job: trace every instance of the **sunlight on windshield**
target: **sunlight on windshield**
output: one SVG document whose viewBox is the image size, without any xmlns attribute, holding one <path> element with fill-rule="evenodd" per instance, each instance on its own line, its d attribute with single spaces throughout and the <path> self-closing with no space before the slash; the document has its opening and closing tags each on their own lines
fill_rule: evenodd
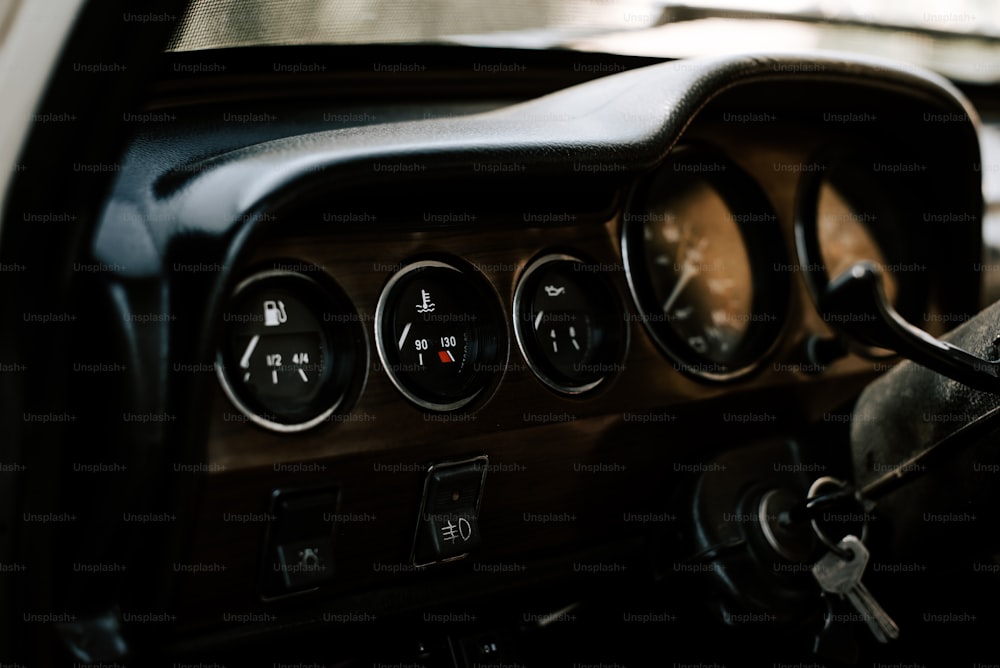
<svg viewBox="0 0 1000 668">
<path fill-rule="evenodd" d="M 689 0 L 682 5 L 718 10 L 717 15 L 726 11 L 737 12 L 751 10 L 761 12 L 814 17 L 818 19 L 902 27 L 906 26 L 929 31 L 963 34 L 977 33 L 996 36 L 1000 34 L 1000 4 L 993 0 L 801 0 L 759 0 L 751 2 L 735 0 Z"/>
<path fill-rule="evenodd" d="M 351 0 L 193 0 L 168 49 L 176 51 L 271 45 L 390 43 L 455 43 L 482 46 L 533 48 L 560 48 L 673 58 L 752 51 L 841 50 L 883 56 L 930 68 L 956 79 L 981 82 L 1000 81 L 1000 53 L 995 38 L 1000 37 L 1000 4 L 993 0 L 811 0 L 760 0 L 753 2 L 730 0 L 692 0 L 682 3 L 642 0 Z"/>
<path fill-rule="evenodd" d="M 323 2 L 312 0 L 193 0 L 171 45 L 172 51 L 269 44 L 382 43 L 445 41 L 451 36 L 495 34 L 506 34 L 516 41 L 516 34 L 524 32 L 535 34 L 551 43 L 560 41 L 565 35 L 581 35 L 646 27 L 655 24 L 661 13 L 655 4 L 638 0 L 467 0 L 335 0 Z"/>
</svg>

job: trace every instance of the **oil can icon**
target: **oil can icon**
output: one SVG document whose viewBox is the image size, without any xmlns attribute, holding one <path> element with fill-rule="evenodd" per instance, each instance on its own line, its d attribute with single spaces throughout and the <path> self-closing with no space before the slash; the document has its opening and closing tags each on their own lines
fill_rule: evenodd
<svg viewBox="0 0 1000 668">
<path fill-rule="evenodd" d="M 283 301 L 267 300 L 263 302 L 265 326 L 270 327 L 277 326 L 287 321 L 287 315 Z"/>
</svg>

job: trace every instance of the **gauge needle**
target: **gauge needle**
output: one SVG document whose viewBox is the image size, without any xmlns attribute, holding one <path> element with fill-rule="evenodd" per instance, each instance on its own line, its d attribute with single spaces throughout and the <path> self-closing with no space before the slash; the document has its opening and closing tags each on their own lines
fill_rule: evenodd
<svg viewBox="0 0 1000 668">
<path fill-rule="evenodd" d="M 699 271 L 691 263 L 685 263 L 683 267 L 681 275 L 663 306 L 663 312 L 669 313 L 674 303 L 681 293 L 686 285 Z"/>
<path fill-rule="evenodd" d="M 398 342 L 398 349 L 402 349 L 405 341 L 409 332 L 411 328 L 412 322 L 408 322 L 405 326 L 401 335 Z"/>
<path fill-rule="evenodd" d="M 260 339 L 260 335 L 254 335 L 247 347 L 240 361 L 240 368 L 249 368 L 250 358 L 254 350 Z"/>
</svg>

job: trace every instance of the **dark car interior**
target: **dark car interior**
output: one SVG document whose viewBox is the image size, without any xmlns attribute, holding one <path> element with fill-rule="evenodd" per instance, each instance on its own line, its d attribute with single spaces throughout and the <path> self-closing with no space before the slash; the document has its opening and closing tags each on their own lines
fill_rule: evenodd
<svg viewBox="0 0 1000 668">
<path fill-rule="evenodd" d="M 155 0 L 138 15 L 126 2 L 83 2 L 10 176 L 0 230 L 0 656 L 4 666 L 742 666 L 961 666 L 995 662 L 997 613 L 1000 342 L 991 215 L 995 206 L 1000 89 L 861 52 L 781 51 L 688 57 L 431 41 L 251 44 L 193 47 L 205 7 L 221 12 L 233 3 Z M 690 23 L 703 15 L 674 8 L 669 20 Z"/>
</svg>

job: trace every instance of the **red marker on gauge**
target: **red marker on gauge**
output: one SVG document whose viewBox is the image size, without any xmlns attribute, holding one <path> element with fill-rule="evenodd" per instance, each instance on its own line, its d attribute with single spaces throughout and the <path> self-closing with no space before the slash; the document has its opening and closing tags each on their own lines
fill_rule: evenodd
<svg viewBox="0 0 1000 668">
<path fill-rule="evenodd" d="M 449 350 L 442 350 L 438 352 L 439 359 L 443 363 L 450 363 L 456 361 Z"/>
</svg>

